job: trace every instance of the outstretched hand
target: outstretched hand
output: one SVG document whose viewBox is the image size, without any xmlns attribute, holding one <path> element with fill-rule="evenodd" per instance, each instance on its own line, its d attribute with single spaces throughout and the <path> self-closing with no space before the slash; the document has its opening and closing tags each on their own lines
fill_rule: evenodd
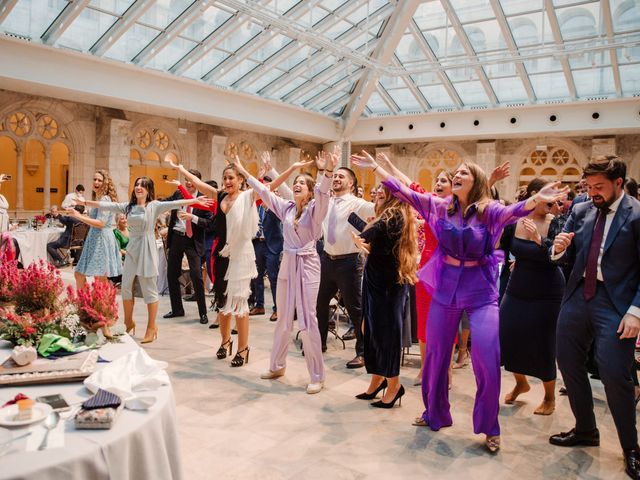
<svg viewBox="0 0 640 480">
<path fill-rule="evenodd" d="M 376 161 L 379 165 L 388 170 L 391 170 L 391 165 L 392 165 L 390 160 L 386 154 L 382 152 L 377 152 L 376 155 Z"/>
<path fill-rule="evenodd" d="M 311 160 L 303 161 L 299 161 L 292 164 L 291 167 L 293 170 L 300 169 L 307 167 L 311 165 L 316 161 L 312 159 Z"/>
<path fill-rule="evenodd" d="M 169 158 L 165 158 L 165 162 L 169 164 L 172 169 L 177 170 L 181 170 L 182 166 L 183 165 L 177 164 L 172 160 Z"/>
<path fill-rule="evenodd" d="M 535 222 L 528 218 L 522 218 L 522 225 L 529 239 L 540 245 L 542 241 L 542 238 L 536 226 Z"/>
<path fill-rule="evenodd" d="M 243 165 L 238 155 L 235 155 L 234 158 L 233 164 L 236 168 L 240 174 L 242 174 L 245 178 L 249 178 L 250 175 Z"/>
<path fill-rule="evenodd" d="M 351 232 L 352 238 L 357 248 L 363 252 L 363 253 L 368 254 L 370 253 L 370 246 L 364 239 L 354 232 Z"/>
<path fill-rule="evenodd" d="M 205 196 L 200 196 L 195 198 L 196 202 L 194 203 L 197 203 L 203 206 L 210 208 L 215 204 L 215 201 Z"/>
<path fill-rule="evenodd" d="M 181 183 L 179 180 L 175 179 L 166 179 L 165 182 L 167 184 L 173 185 L 177 187 L 178 187 L 182 184 Z"/>
<path fill-rule="evenodd" d="M 316 156 L 315 160 L 316 166 L 318 170 L 325 170 L 327 167 L 327 161 L 329 157 L 329 155 L 324 151 L 319 151 Z"/>
<path fill-rule="evenodd" d="M 568 194 L 570 188 L 567 186 L 560 188 L 561 182 L 554 182 L 544 186 L 536 195 L 538 201 L 550 203 L 563 199 L 564 196 Z"/>
<path fill-rule="evenodd" d="M 499 181 L 507 178 L 510 174 L 510 162 L 507 161 L 495 168 L 492 172 L 489 179 L 489 185 L 492 186 Z"/>
<path fill-rule="evenodd" d="M 271 162 L 271 157 L 269 152 L 265 151 L 261 154 L 262 169 L 263 167 L 265 171 L 265 173 L 268 172 L 273 169 Z"/>
<path fill-rule="evenodd" d="M 374 158 L 367 152 L 363 150 L 361 153 L 361 155 L 353 154 L 350 157 L 353 164 L 361 168 L 371 169 L 375 169 L 378 165 Z"/>
</svg>

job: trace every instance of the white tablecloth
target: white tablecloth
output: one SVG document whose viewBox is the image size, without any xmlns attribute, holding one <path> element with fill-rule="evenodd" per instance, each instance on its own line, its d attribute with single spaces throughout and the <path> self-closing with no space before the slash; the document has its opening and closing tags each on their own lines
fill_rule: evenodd
<svg viewBox="0 0 640 480">
<path fill-rule="evenodd" d="M 11 232 L 13 237 L 16 239 L 20 248 L 22 263 L 26 266 L 41 259 L 47 261 L 48 259 L 47 248 L 47 244 L 59 238 L 65 228 L 52 227 L 39 230 L 18 230 Z"/>
<path fill-rule="evenodd" d="M 143 392 L 144 396 L 155 396 L 158 402 L 148 411 L 132 411 L 124 409 L 110 430 L 76 430 L 71 419 L 65 423 L 65 448 L 31 452 L 25 452 L 26 440 L 17 440 L 7 454 L 0 458 L 0 479 L 35 479 L 40 480 L 81 479 L 104 480 L 178 479 L 182 478 L 174 398 L 171 386 L 165 386 L 154 392 Z M 89 399 L 90 393 L 81 382 L 74 383 L 37 386 L 8 387 L 0 388 L 0 405 L 12 398 L 18 393 L 24 393 L 31 398 L 60 393 L 70 405 Z M 100 356 L 106 359 L 113 360 L 139 347 L 127 335 L 123 344 L 108 344 L 101 348 Z M 15 437 L 24 433 L 30 426 L 12 430 Z M 5 357 L 6 350 L 0 349 L 0 356 Z"/>
</svg>

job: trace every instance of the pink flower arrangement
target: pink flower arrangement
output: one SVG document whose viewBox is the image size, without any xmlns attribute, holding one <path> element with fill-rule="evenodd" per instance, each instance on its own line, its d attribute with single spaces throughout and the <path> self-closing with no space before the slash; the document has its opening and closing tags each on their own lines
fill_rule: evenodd
<svg viewBox="0 0 640 480">
<path fill-rule="evenodd" d="M 115 324 L 118 318 L 118 308 L 116 300 L 117 290 L 115 286 L 107 280 L 96 280 L 91 283 L 87 282 L 82 288 L 75 290 L 70 286 L 67 289 L 67 295 L 70 303 L 74 307 L 79 318 L 82 326 L 89 331 L 104 330 Z"/>
<path fill-rule="evenodd" d="M 42 336 L 46 333 L 55 333 L 58 331 L 57 318 L 56 314 L 36 315 L 29 313 L 19 314 L 5 310 L 2 315 L 4 317 L 0 322 L 0 337 L 17 345 L 37 346 Z"/>
<path fill-rule="evenodd" d="M 14 287 L 20 283 L 20 274 L 17 265 L 17 261 L 2 261 L 0 264 L 0 302 L 12 302 L 14 298 Z"/>
<path fill-rule="evenodd" d="M 46 218 L 44 215 L 36 215 L 34 218 L 38 223 L 43 224 L 45 223 L 47 219 Z"/>
<path fill-rule="evenodd" d="M 60 276 L 60 272 L 52 265 L 41 260 L 37 263 L 32 263 L 25 269 L 19 273 L 19 280 L 17 284 L 13 286 L 13 296 L 16 306 L 16 312 L 20 314 L 25 312 L 32 313 L 38 312 L 45 315 L 59 313 L 64 306 L 64 302 L 60 299 L 64 289 L 64 284 Z"/>
</svg>

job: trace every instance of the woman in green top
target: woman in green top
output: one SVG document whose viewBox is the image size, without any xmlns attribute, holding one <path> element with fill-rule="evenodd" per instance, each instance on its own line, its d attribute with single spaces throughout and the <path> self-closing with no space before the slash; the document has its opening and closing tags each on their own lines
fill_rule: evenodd
<svg viewBox="0 0 640 480">
<path fill-rule="evenodd" d="M 126 249 L 129 242 L 129 235 L 127 217 L 126 215 L 121 213 L 117 215 L 117 228 L 114 229 L 114 233 L 118 247 L 120 251 L 123 261 L 124 261 L 126 253 Z"/>
</svg>

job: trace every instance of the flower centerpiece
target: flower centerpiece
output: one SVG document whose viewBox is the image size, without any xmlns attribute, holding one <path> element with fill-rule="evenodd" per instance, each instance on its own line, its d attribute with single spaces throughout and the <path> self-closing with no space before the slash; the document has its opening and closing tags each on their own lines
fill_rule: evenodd
<svg viewBox="0 0 640 480">
<path fill-rule="evenodd" d="M 59 271 L 49 264 L 42 261 L 38 263 L 33 263 L 24 270 L 19 270 L 8 264 L 13 262 L 4 262 L 0 267 L 0 293 L 4 299 L 12 304 L 10 308 L 6 307 L 0 308 L 0 338 L 9 341 L 15 345 L 37 346 L 42 336 L 46 333 L 61 333 L 60 319 L 64 316 L 65 302 L 61 298 L 64 287 Z"/>
<path fill-rule="evenodd" d="M 70 285 L 67 289 L 67 296 L 73 309 L 78 316 L 80 323 L 87 331 L 94 332 L 101 330 L 106 338 L 111 338 L 109 328 L 115 324 L 118 318 L 118 308 L 116 299 L 117 289 L 112 283 L 107 280 L 96 279 L 91 283 L 87 282 L 81 289 L 73 289 Z"/>
<path fill-rule="evenodd" d="M 20 275 L 17 266 L 17 261 L 4 261 L 0 262 L 0 307 L 6 307 L 14 303 L 14 293 L 13 291 L 15 287 L 19 282 Z"/>
<path fill-rule="evenodd" d="M 43 225 L 46 223 L 47 219 L 44 215 L 37 215 L 33 217 L 33 228 L 37 230 Z"/>
</svg>

